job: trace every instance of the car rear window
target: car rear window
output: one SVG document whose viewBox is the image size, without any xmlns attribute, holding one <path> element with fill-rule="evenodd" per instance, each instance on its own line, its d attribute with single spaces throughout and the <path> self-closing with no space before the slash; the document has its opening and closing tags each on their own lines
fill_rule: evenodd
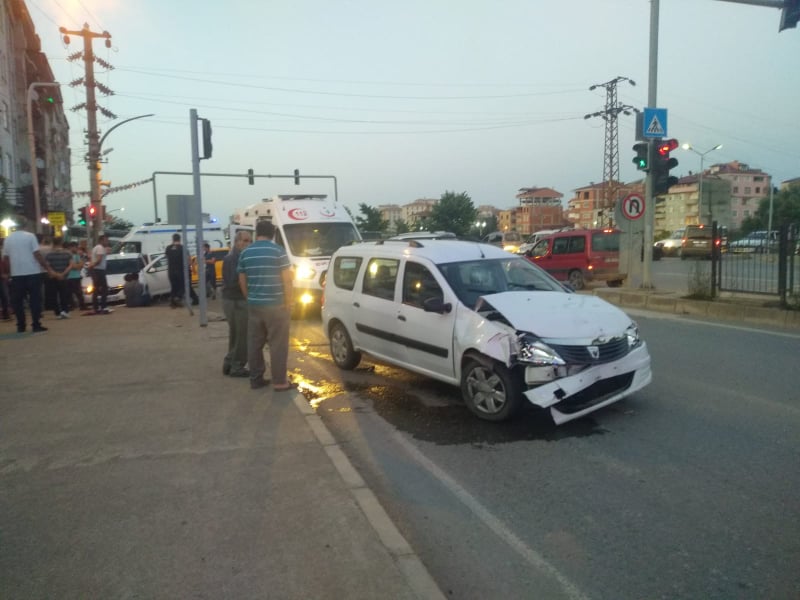
<svg viewBox="0 0 800 600">
<path fill-rule="evenodd" d="M 349 290 L 353 290 L 357 275 L 363 258 L 357 257 L 349 257 L 343 256 L 335 258 L 333 273 L 333 280 L 336 287 Z"/>
<path fill-rule="evenodd" d="M 709 239 L 712 237 L 712 233 L 711 228 L 705 227 L 693 226 L 689 226 L 686 230 L 685 237 L 689 239 Z"/>
<path fill-rule="evenodd" d="M 592 250 L 596 252 L 619 252 L 619 232 L 598 232 L 592 234 L 591 238 Z"/>
</svg>

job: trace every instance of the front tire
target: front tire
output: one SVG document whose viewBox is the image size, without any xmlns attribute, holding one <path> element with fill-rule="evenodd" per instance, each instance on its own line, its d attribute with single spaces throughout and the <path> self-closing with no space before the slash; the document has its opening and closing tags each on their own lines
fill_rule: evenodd
<svg viewBox="0 0 800 600">
<path fill-rule="evenodd" d="M 481 419 L 494 422 L 500 422 L 508 419 L 518 412 L 522 405 L 521 385 L 510 371 L 503 364 L 484 357 L 471 357 L 466 359 L 462 368 L 461 381 L 462 396 L 467 406 L 471 412 Z"/>
<path fill-rule="evenodd" d="M 354 350 L 351 339 L 346 329 L 342 323 L 337 322 L 331 325 L 329 334 L 331 355 L 336 365 L 343 370 L 352 370 L 358 365 L 361 359 L 361 353 Z"/>
<path fill-rule="evenodd" d="M 568 276 L 568 282 L 575 290 L 579 290 L 583 289 L 585 285 L 584 278 L 581 271 L 576 269 L 570 272 Z"/>
</svg>

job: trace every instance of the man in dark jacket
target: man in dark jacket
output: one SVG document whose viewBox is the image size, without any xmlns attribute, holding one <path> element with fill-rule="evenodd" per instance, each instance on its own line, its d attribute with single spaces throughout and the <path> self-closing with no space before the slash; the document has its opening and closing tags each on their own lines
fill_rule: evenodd
<svg viewBox="0 0 800 600">
<path fill-rule="evenodd" d="M 229 330 L 229 340 L 228 351 L 223 362 L 223 374 L 235 377 L 249 377 L 249 371 L 244 367 L 247 363 L 247 340 L 248 318 L 247 300 L 240 289 L 237 270 L 238 261 L 242 250 L 252 242 L 252 235 L 250 231 L 241 230 L 236 233 L 233 250 L 223 259 L 222 276 L 222 296 L 223 308 Z"/>
<path fill-rule="evenodd" d="M 171 287 L 170 298 L 170 305 L 174 308 L 178 307 L 182 298 L 184 297 L 185 279 L 189 266 L 189 262 L 187 254 L 181 242 L 181 234 L 175 233 L 172 237 L 173 242 L 166 248 L 165 253 L 168 265 L 168 275 Z M 189 287 L 192 304 L 197 306 L 199 299 L 191 285 Z"/>
</svg>

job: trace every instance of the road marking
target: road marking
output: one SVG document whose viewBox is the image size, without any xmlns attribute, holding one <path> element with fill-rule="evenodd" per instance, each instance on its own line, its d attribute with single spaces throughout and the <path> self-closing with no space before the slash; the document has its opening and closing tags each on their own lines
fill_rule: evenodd
<svg viewBox="0 0 800 600">
<path fill-rule="evenodd" d="M 448 474 L 428 458 L 416 447 L 398 432 L 394 430 L 391 434 L 400 445 L 425 469 L 445 486 L 452 493 L 482 522 L 496 535 L 520 555 L 528 563 L 552 576 L 561 586 L 568 597 L 574 600 L 589 600 L 587 596 L 566 576 L 539 553 L 531 548 L 508 528 L 501 520 L 496 517 L 473 496 L 461 486 Z"/>
<path fill-rule="evenodd" d="M 757 328 L 718 322 L 705 321 L 700 318 L 692 318 L 686 315 L 677 315 L 669 313 L 663 313 L 656 311 L 644 310 L 625 307 L 619 307 L 626 313 L 632 316 L 657 319 L 678 321 L 684 323 L 692 323 L 752 333 L 759 333 L 772 335 L 794 339 L 800 339 L 800 334 L 789 333 Z"/>
</svg>

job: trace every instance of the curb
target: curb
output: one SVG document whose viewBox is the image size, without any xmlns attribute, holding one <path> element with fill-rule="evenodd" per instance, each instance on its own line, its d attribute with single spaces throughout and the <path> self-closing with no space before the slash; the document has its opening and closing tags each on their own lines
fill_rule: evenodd
<svg viewBox="0 0 800 600">
<path fill-rule="evenodd" d="M 307 424 L 325 451 L 348 489 L 410 586 L 419 598 L 431 600 L 442 600 L 446 598 L 427 569 L 385 511 L 374 494 L 368 487 L 319 416 L 312 409 L 301 394 L 295 393 L 293 399 L 295 405 L 303 415 Z"/>
</svg>

